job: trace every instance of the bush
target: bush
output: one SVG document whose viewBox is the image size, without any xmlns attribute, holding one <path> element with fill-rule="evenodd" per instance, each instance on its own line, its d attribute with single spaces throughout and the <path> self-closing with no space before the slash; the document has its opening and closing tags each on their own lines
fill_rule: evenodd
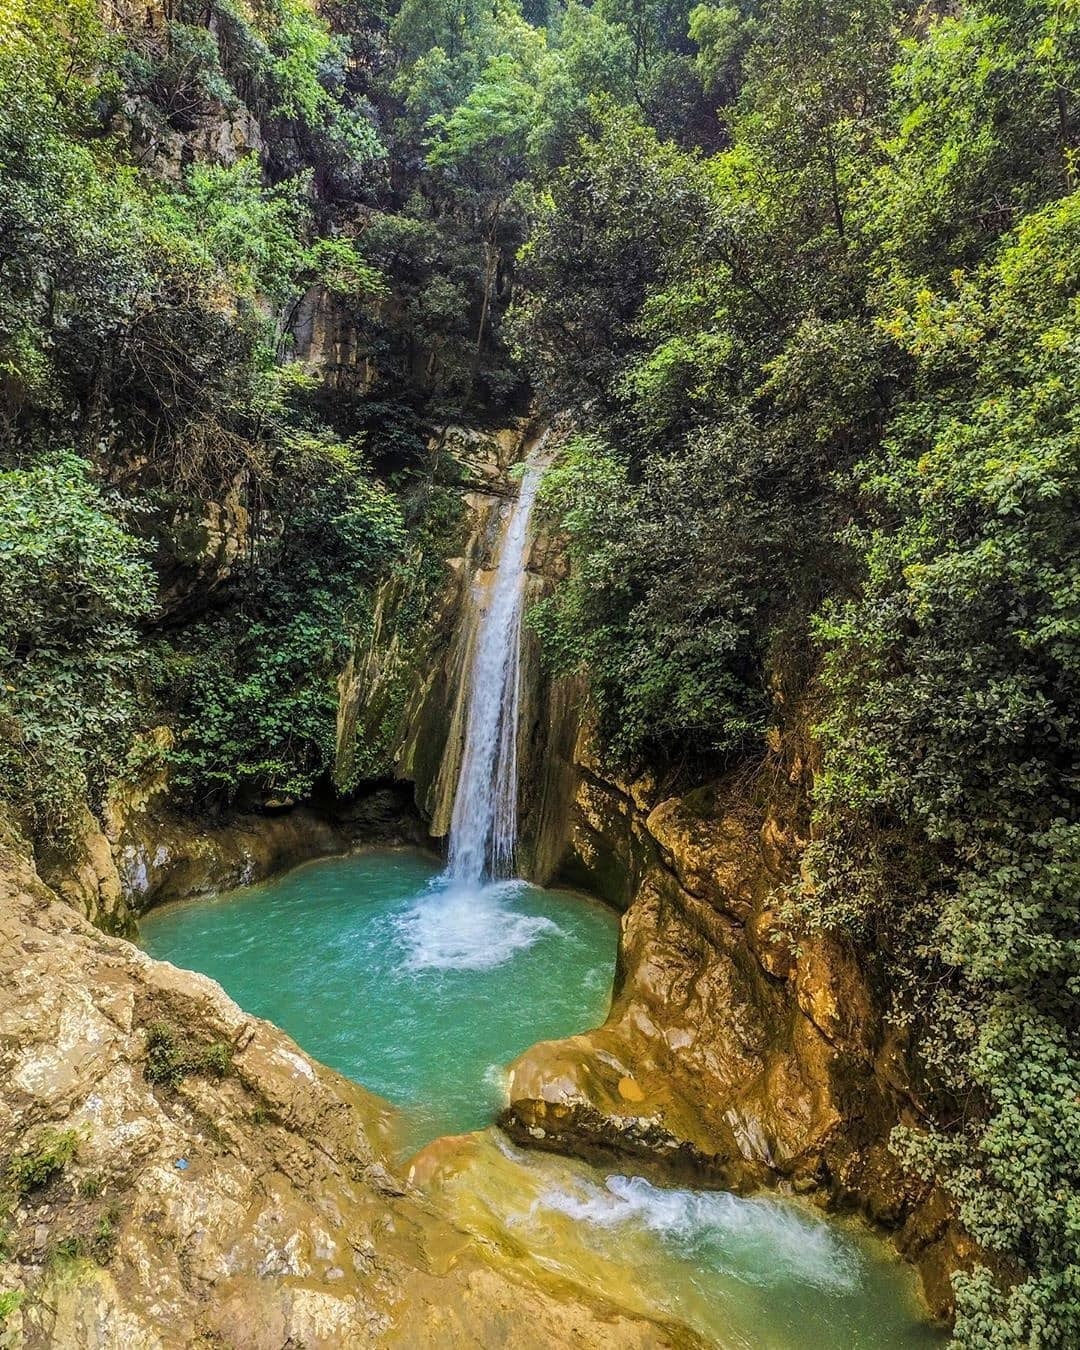
<svg viewBox="0 0 1080 1350">
<path fill-rule="evenodd" d="M 374 586 L 399 562 L 405 539 L 401 508 L 393 496 L 370 477 L 355 450 L 311 434 L 294 438 L 280 460 L 267 505 L 282 522 L 280 534 L 260 541 L 226 611 L 191 625 L 176 643 L 160 644 L 155 654 L 155 678 L 162 702 L 177 710 L 180 737 L 171 757 L 177 790 L 196 803 L 231 800 L 241 793 L 301 797 L 330 769 L 333 759 L 337 706 L 336 680 L 354 641 L 366 635 Z"/>
<path fill-rule="evenodd" d="M 53 1128 L 45 1128 L 38 1137 L 32 1147 L 12 1157 L 6 1166 L 6 1179 L 17 1195 L 25 1195 L 46 1185 L 63 1172 L 69 1163 L 77 1156 L 81 1140 L 79 1134 L 73 1130 L 59 1131 Z"/>
<path fill-rule="evenodd" d="M 223 1041 L 200 1045 L 185 1039 L 182 1033 L 169 1023 L 157 1022 L 148 1029 L 147 1052 L 144 1074 L 147 1081 L 155 1085 L 175 1088 L 186 1077 L 195 1074 L 216 1078 L 226 1077 L 231 1071 L 231 1049 Z"/>
<path fill-rule="evenodd" d="M 0 761 L 4 794 L 40 826 L 55 830 L 65 827 L 77 802 L 101 795 L 109 772 L 122 762 L 134 709 L 132 676 L 137 655 L 137 622 L 152 610 L 152 578 L 141 545 L 125 531 L 91 477 L 88 465 L 75 455 L 61 453 L 0 475 Z"/>
</svg>

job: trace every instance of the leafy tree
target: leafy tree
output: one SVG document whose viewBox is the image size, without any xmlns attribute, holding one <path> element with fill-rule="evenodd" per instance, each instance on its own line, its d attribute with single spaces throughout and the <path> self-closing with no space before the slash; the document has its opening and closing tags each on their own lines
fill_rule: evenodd
<svg viewBox="0 0 1080 1350">
<path fill-rule="evenodd" d="M 539 86 L 529 150 L 540 165 L 559 167 L 572 157 L 578 138 L 593 130 L 590 99 L 607 96 L 614 104 L 627 105 L 633 102 L 632 74 L 633 60 L 631 39 L 625 28 L 609 19 L 601 6 L 586 6 L 572 0 L 560 16 L 554 41 L 550 43 L 539 68 Z"/>
<path fill-rule="evenodd" d="M 1080 1334 L 1076 1281 L 1080 1052 L 1074 1008 L 1080 961 L 1075 905 L 1080 843 L 1075 757 L 1080 676 L 1080 572 L 1077 342 L 1080 283 L 1080 196 L 1073 194 L 1027 218 L 996 259 L 943 294 L 923 291 L 886 322 L 934 386 L 943 363 L 967 375 L 948 397 L 914 404 L 896 419 L 881 454 L 864 472 L 872 522 L 859 540 L 868 567 L 862 595 L 826 610 L 821 620 L 831 712 L 823 727 L 827 756 L 817 798 L 831 829 L 819 865 L 826 883 L 813 902 L 828 923 L 837 891 L 909 970 L 897 998 L 917 1009 L 935 1098 L 938 1130 L 905 1138 L 905 1150 L 954 1190 L 968 1231 L 1019 1273 L 1016 1284 L 1002 1290 L 984 1270 L 957 1280 L 962 1344 L 1067 1346 Z M 883 843 L 870 821 L 891 818 L 902 828 Z M 896 894 L 889 876 L 916 875 L 917 888 Z"/>
<path fill-rule="evenodd" d="M 352 449 L 310 434 L 294 438 L 277 465 L 263 509 L 285 522 L 281 533 L 258 542 L 250 566 L 238 581 L 230 608 L 188 626 L 179 639 L 161 643 L 155 653 L 154 676 L 163 703 L 171 703 L 179 716 L 179 744 L 171 756 L 177 789 L 191 804 L 203 806 L 240 797 L 303 796 L 332 764 L 337 698 L 336 681 L 355 633 L 364 631 L 374 587 L 398 557 L 404 542 L 401 508 L 385 488 L 371 480 Z"/>
<path fill-rule="evenodd" d="M 122 763 L 135 710 L 132 678 L 138 654 L 138 622 L 149 614 L 153 601 L 152 575 L 138 542 L 125 531 L 93 482 L 84 460 L 65 452 L 25 467 L 0 473 L 0 782 L 4 796 L 39 830 L 62 833 L 85 798 L 100 799 L 110 772 Z"/>
<path fill-rule="evenodd" d="M 578 441 L 552 477 L 547 500 L 570 536 L 572 576 L 534 615 L 553 662 L 587 669 L 610 753 L 653 763 L 748 755 L 768 716 L 768 684 L 823 662 L 812 682 L 824 759 L 816 783 L 812 886 L 800 898 L 801 923 L 846 931 L 880 970 L 898 1020 L 910 1025 L 927 1130 L 897 1135 L 900 1155 L 953 1192 L 964 1224 L 988 1252 L 988 1263 L 957 1279 L 959 1345 L 1064 1347 L 1076 1341 L 1077 1045 L 1076 628 L 1077 355 L 1076 28 L 1067 6 L 987 3 L 915 22 L 904 6 L 847 7 L 779 0 L 751 14 L 699 9 L 692 19 L 701 79 L 723 99 L 731 146 L 708 160 L 682 154 L 625 113 L 592 107 L 593 124 L 548 184 L 524 258 L 529 293 L 516 304 L 515 334 L 554 399 L 600 433 Z"/>
<path fill-rule="evenodd" d="M 531 363 L 551 400 L 573 403 L 610 396 L 617 375 L 629 352 L 638 348 L 634 325 L 648 290 L 656 282 L 671 255 L 708 211 L 707 183 L 697 160 L 662 142 L 630 112 L 599 101 L 594 105 L 595 135 L 581 141 L 576 155 L 555 177 L 540 204 L 532 236 L 522 252 L 526 293 L 516 312 L 512 332 L 518 352 Z"/>
<path fill-rule="evenodd" d="M 971 265 L 995 239 L 1015 225 L 1020 216 L 1071 187 L 1075 152 L 1069 89 L 1080 83 L 1080 45 L 1072 18 L 1061 5 L 998 4 L 973 5 L 962 17 L 940 19 L 921 39 L 909 41 L 897 76 L 894 133 L 886 145 L 888 154 L 864 196 L 867 221 L 882 251 L 897 259 L 903 269 L 944 279 L 953 267 Z"/>
</svg>

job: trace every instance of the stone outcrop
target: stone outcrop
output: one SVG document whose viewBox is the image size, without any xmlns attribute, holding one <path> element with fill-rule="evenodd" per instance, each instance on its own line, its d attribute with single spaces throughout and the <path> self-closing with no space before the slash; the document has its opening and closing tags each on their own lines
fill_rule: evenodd
<svg viewBox="0 0 1080 1350">
<path fill-rule="evenodd" d="M 172 743 L 172 732 L 162 725 L 143 735 L 138 746 L 143 766 L 114 783 L 100 822 L 87 807 L 81 808 L 63 845 L 39 844 L 35 860 L 40 876 L 85 917 L 106 932 L 133 936 L 136 917 L 153 905 L 252 884 L 306 860 L 372 846 L 421 845 L 427 840 L 425 825 L 413 807 L 411 789 L 404 783 L 371 784 L 352 799 L 328 802 L 324 807 L 291 806 L 202 817 L 179 815 L 170 803 L 166 751 Z"/>
<path fill-rule="evenodd" d="M 228 1345 L 240 1350 L 280 1347 L 443 1346 L 569 1344 L 591 1347 L 692 1346 L 696 1339 L 677 1327 L 667 1328 L 548 1273 L 519 1253 L 510 1233 L 488 1232 L 481 1239 L 419 1190 L 396 1177 L 385 1157 L 394 1127 L 390 1110 L 355 1085 L 312 1062 L 282 1032 L 243 1013 L 212 981 L 157 961 L 92 927 L 39 880 L 12 837 L 0 839 L 0 1127 L 4 1240 L 0 1254 L 0 1344 L 85 1350 Z"/>
<path fill-rule="evenodd" d="M 325 285 L 317 284 L 308 289 L 295 308 L 290 325 L 295 343 L 295 358 L 303 363 L 328 389 L 352 395 L 367 393 L 377 374 L 370 350 L 364 340 L 354 312 L 345 306 Z M 378 318 L 381 309 L 393 302 L 391 297 L 370 299 L 369 304 L 373 318 Z"/>
<path fill-rule="evenodd" d="M 948 1273 L 971 1256 L 940 1197 L 904 1174 L 887 1146 L 893 1125 L 918 1121 L 905 1076 L 905 1048 L 901 1033 L 886 1023 L 858 953 L 838 941 L 814 938 L 796 949 L 781 915 L 784 888 L 797 874 L 804 789 L 802 764 L 773 757 L 759 775 L 737 775 L 682 795 L 667 796 L 650 778 L 622 783 L 602 774 L 584 736 L 577 755 L 579 779 L 571 815 L 569 855 L 562 874 L 624 908 L 614 1000 L 605 1026 L 587 1034 L 534 1046 L 513 1065 L 504 1126 L 518 1142 L 606 1161 L 630 1159 L 636 1168 L 739 1191 L 780 1183 L 830 1206 L 854 1208 L 896 1233 L 899 1248 L 919 1265 L 931 1311 L 945 1317 L 952 1304 Z"/>
<path fill-rule="evenodd" d="M 393 845 L 421 843 L 425 837 L 422 822 L 413 810 L 409 791 L 399 784 L 375 785 L 352 801 L 331 803 L 324 811 L 299 805 L 204 819 L 178 815 L 170 806 L 167 763 L 161 752 L 172 742 L 170 729 L 159 726 L 142 739 L 143 768 L 114 785 L 104 815 L 103 831 L 119 880 L 121 894 L 130 914 L 136 914 L 156 904 L 257 882 L 289 866 L 311 858 L 349 851 L 368 844 Z M 83 906 L 83 912 L 96 919 L 94 911 Z"/>
</svg>

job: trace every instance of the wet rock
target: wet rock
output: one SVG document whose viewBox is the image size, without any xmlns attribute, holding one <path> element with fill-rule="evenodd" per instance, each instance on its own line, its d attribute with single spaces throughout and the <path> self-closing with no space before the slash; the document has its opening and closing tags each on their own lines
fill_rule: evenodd
<svg viewBox="0 0 1080 1350">
<path fill-rule="evenodd" d="M 732 778 L 661 799 L 648 781 L 628 783 L 605 771 L 584 732 L 577 754 L 578 779 L 563 875 L 624 907 L 614 999 L 605 1026 L 587 1034 L 534 1046 L 513 1065 L 504 1126 L 522 1145 L 609 1159 L 621 1156 L 673 1176 L 736 1189 L 781 1183 L 830 1205 L 859 1209 L 874 1222 L 907 1232 L 935 1193 L 904 1173 L 887 1145 L 891 1130 L 911 1109 L 902 1035 L 883 1021 L 858 952 L 832 937 L 796 942 L 784 923 L 784 889 L 797 875 L 806 835 L 798 809 L 806 763 L 770 774 L 763 794 L 758 776 Z M 902 1239 L 923 1275 L 935 1315 L 948 1313 L 948 1272 L 960 1255 L 954 1220 L 931 1240 Z"/>
</svg>

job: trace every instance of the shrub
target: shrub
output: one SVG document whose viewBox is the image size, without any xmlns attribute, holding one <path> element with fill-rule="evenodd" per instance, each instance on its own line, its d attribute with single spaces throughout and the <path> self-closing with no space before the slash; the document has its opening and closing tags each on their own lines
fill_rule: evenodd
<svg viewBox="0 0 1080 1350">
<path fill-rule="evenodd" d="M 137 651 L 137 621 L 150 611 L 153 591 L 142 548 L 113 514 L 84 461 L 70 453 L 60 453 L 0 475 L 0 770 L 1 790 L 39 826 L 62 830 L 78 800 L 101 795 L 108 772 L 122 761 L 134 706 L 131 677 Z"/>
<path fill-rule="evenodd" d="M 78 1133 L 73 1130 L 59 1131 L 53 1128 L 46 1128 L 38 1137 L 32 1147 L 13 1156 L 7 1164 L 6 1177 L 13 1190 L 21 1196 L 43 1187 L 64 1171 L 67 1166 L 77 1155 L 81 1141 Z"/>
<path fill-rule="evenodd" d="M 182 1033 L 169 1023 L 157 1022 L 148 1029 L 147 1053 L 144 1075 L 147 1081 L 155 1085 L 174 1088 L 189 1075 L 199 1074 L 215 1078 L 224 1078 L 231 1070 L 231 1050 L 223 1041 L 200 1045 L 184 1039 Z"/>
</svg>

